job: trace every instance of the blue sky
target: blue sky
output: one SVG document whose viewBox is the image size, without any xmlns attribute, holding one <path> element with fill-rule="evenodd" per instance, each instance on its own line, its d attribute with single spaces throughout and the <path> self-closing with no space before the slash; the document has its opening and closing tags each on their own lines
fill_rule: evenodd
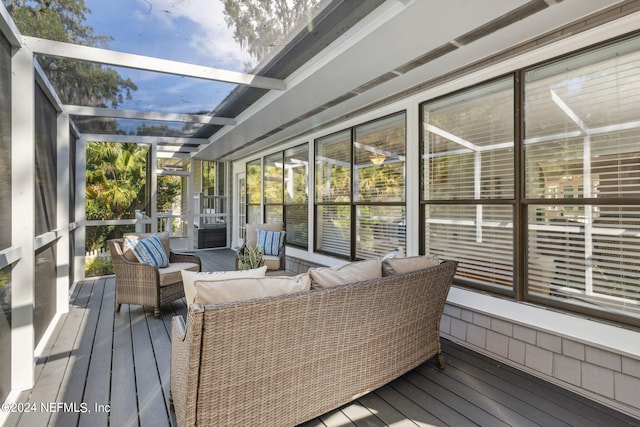
<svg viewBox="0 0 640 427">
<path fill-rule="evenodd" d="M 113 40 L 109 44 L 109 49 L 236 71 L 244 71 L 244 62 L 251 60 L 233 39 L 224 19 L 222 2 L 217 0 L 85 0 L 85 5 L 93 11 L 87 15 L 86 24 L 92 26 L 96 34 L 111 36 Z M 138 86 L 133 99 L 119 107 L 123 109 L 149 110 L 186 113 L 212 109 L 233 89 L 235 85 L 119 68 L 115 68 L 122 76 L 131 78 Z"/>
</svg>

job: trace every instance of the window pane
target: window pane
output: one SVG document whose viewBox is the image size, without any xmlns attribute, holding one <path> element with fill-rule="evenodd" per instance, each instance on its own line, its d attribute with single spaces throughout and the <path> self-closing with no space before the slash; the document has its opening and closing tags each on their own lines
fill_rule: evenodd
<svg viewBox="0 0 640 427">
<path fill-rule="evenodd" d="M 405 133 L 406 125 L 404 112 L 396 115 L 365 124 L 355 128 L 354 152 L 355 156 L 354 169 L 354 177 L 357 181 L 354 186 L 354 200 L 370 202 L 402 202 L 405 198 L 405 158 L 406 150 Z"/>
<path fill-rule="evenodd" d="M 315 162 L 316 166 L 315 185 L 317 202 L 351 202 L 351 131 L 343 131 L 320 139 L 316 140 L 316 157 Z"/>
<path fill-rule="evenodd" d="M 579 206 L 561 206 L 535 205 L 529 207 L 528 224 L 528 267 L 529 271 L 528 290 L 532 294 L 558 298 L 565 302 L 577 305 L 584 305 L 640 317 L 640 239 L 640 218 L 637 207 L 612 206 L 608 205 L 598 206 L 585 205 Z M 569 216 L 558 214 L 559 209 L 572 209 L 581 213 Z"/>
<path fill-rule="evenodd" d="M 287 244 L 291 244 L 301 246 L 306 248 L 308 245 L 308 205 L 285 205 L 286 215 L 286 222 L 285 227 Z"/>
<path fill-rule="evenodd" d="M 265 208 L 265 223 L 278 222 L 283 222 L 283 205 L 266 205 Z"/>
<path fill-rule="evenodd" d="M 394 249 L 400 247 L 406 252 L 406 222 L 405 206 L 400 206 L 362 205 L 357 207 L 356 222 L 356 258 L 368 259 L 382 256 Z"/>
<path fill-rule="evenodd" d="M 640 123 L 638 119 L 640 115 L 640 87 L 637 83 L 640 78 L 640 39 L 636 38 L 529 71 L 525 75 L 526 118 L 525 139 L 526 198 L 563 198 L 568 199 L 589 198 L 640 197 Z"/>
<path fill-rule="evenodd" d="M 289 149 L 284 152 L 284 162 L 285 204 L 300 204 L 307 203 L 308 199 L 309 150 L 307 143 L 302 145 Z"/>
<path fill-rule="evenodd" d="M 257 224 L 262 222 L 261 218 L 262 218 L 260 205 L 248 205 L 247 208 L 247 223 L 250 224 Z"/>
<path fill-rule="evenodd" d="M 350 257 L 351 237 L 351 207 L 348 205 L 317 206 L 317 231 L 317 250 L 334 254 Z"/>
<path fill-rule="evenodd" d="M 264 203 L 283 203 L 283 152 L 279 152 L 265 157 L 264 170 Z"/>
<path fill-rule="evenodd" d="M 509 199 L 514 197 L 514 129 L 513 125 L 514 99 L 513 79 L 509 78 L 476 88 L 423 105 L 423 200 L 482 199 Z"/>
<path fill-rule="evenodd" d="M 57 112 L 40 86 L 36 84 L 35 95 L 35 149 L 36 177 L 35 224 L 35 231 L 38 235 L 57 229 L 57 149 Z"/>
<path fill-rule="evenodd" d="M 426 252 L 436 254 L 443 259 L 453 259 L 459 261 L 456 276 L 481 284 L 502 286 L 511 289 L 513 285 L 513 210 L 511 206 L 488 205 L 425 205 L 425 244 Z"/>
<path fill-rule="evenodd" d="M 256 160 L 251 162 L 246 163 L 246 188 L 247 204 L 261 204 L 261 159 Z"/>
</svg>

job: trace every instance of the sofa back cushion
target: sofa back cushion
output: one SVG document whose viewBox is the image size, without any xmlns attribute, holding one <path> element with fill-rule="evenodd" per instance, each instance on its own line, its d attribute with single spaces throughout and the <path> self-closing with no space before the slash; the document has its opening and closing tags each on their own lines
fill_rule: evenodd
<svg viewBox="0 0 640 427">
<path fill-rule="evenodd" d="M 195 302 L 205 304 L 215 304 L 229 302 L 233 302 L 301 292 L 310 290 L 311 281 L 308 273 L 303 273 L 296 276 L 266 276 L 262 278 L 234 278 L 221 281 L 214 281 L 196 280 L 195 285 L 196 291 Z"/>
<path fill-rule="evenodd" d="M 406 273 L 420 270 L 440 264 L 439 258 L 435 255 L 428 254 L 423 256 L 417 256 L 398 258 L 387 258 L 382 261 L 382 266 L 383 276 L 388 276 L 396 274 Z"/>
<path fill-rule="evenodd" d="M 190 306 L 193 302 L 194 304 L 197 291 L 195 284 L 196 281 L 207 282 L 223 282 L 230 279 L 241 278 L 264 278 L 268 267 L 264 266 L 258 268 L 246 270 L 232 271 L 202 272 L 196 272 L 184 270 L 181 272 L 187 306 Z"/>
<path fill-rule="evenodd" d="M 313 289 L 325 288 L 378 278 L 382 276 L 381 263 L 379 259 L 352 262 L 338 267 L 318 267 L 309 269 L 309 273 L 311 277 L 311 285 Z"/>
<path fill-rule="evenodd" d="M 170 247 L 169 232 L 162 232 L 161 233 L 127 233 L 123 235 L 124 241 L 122 249 L 124 258 L 132 262 L 138 262 L 138 259 L 134 253 L 130 245 L 127 241 L 127 238 L 134 241 L 148 238 L 155 234 L 157 235 L 164 248 L 166 256 L 169 260 L 170 254 Z"/>
</svg>

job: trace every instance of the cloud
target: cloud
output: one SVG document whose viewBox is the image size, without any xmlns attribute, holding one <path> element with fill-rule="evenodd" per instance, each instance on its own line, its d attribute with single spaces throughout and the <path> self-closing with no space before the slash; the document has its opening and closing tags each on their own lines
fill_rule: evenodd
<svg viewBox="0 0 640 427">
<path fill-rule="evenodd" d="M 198 64 L 238 71 L 244 71 L 244 63 L 252 60 L 247 52 L 242 50 L 239 45 L 233 38 L 232 31 L 224 20 L 224 8 L 221 0 L 138 0 L 140 7 L 137 12 L 141 15 L 147 14 L 146 18 L 151 17 L 168 32 L 181 35 L 188 45 L 188 49 L 192 50 L 194 55 L 198 55 Z"/>
</svg>

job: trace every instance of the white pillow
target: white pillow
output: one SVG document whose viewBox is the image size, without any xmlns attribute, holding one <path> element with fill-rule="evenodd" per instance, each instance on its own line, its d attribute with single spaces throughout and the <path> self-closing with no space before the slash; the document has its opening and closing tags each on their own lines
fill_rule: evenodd
<svg viewBox="0 0 640 427">
<path fill-rule="evenodd" d="M 287 294 L 291 294 L 310 290 L 311 281 L 308 273 L 303 273 L 296 276 L 268 276 L 261 278 L 234 278 L 221 281 L 216 281 L 196 280 L 195 285 L 196 291 L 195 302 L 205 304 L 214 304 L 228 302 L 233 302 Z"/>
<path fill-rule="evenodd" d="M 309 273 L 311 277 L 312 285 L 313 289 L 331 287 L 373 279 L 382 277 L 381 259 L 368 260 L 349 263 L 341 266 L 329 268 L 330 267 L 318 267 L 309 269 Z"/>
<path fill-rule="evenodd" d="M 196 291 L 195 282 L 200 280 L 205 281 L 222 281 L 234 278 L 264 278 L 268 267 L 264 266 L 255 269 L 232 271 L 202 272 L 194 272 L 186 270 L 181 271 L 186 301 L 188 307 L 195 301 Z"/>
</svg>

